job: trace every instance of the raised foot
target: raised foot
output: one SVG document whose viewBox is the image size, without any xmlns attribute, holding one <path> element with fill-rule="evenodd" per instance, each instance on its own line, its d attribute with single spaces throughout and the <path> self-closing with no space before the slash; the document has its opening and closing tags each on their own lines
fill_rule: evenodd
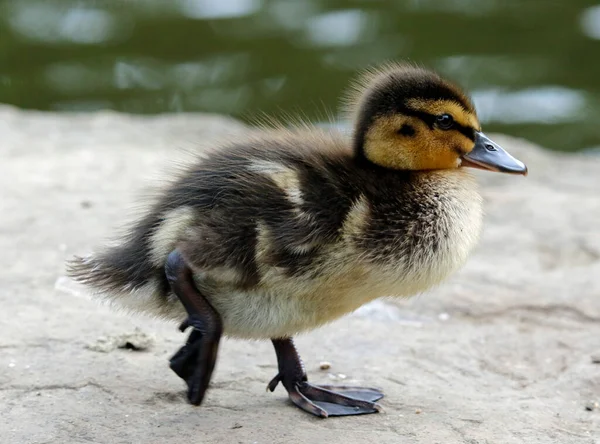
<svg viewBox="0 0 600 444">
<path fill-rule="evenodd" d="M 170 359 L 170 368 L 181 378 L 186 382 L 188 389 L 187 397 L 190 403 L 194 405 L 200 405 L 207 389 L 214 369 L 218 347 L 218 341 L 216 341 L 202 329 L 202 322 L 194 316 L 190 316 L 180 327 L 180 331 L 185 331 L 186 328 L 191 326 L 193 328 L 185 345 L 179 349 L 177 353 Z"/>
<path fill-rule="evenodd" d="M 374 388 L 345 386 L 315 385 L 305 381 L 300 381 L 288 389 L 289 398 L 295 405 L 307 412 L 319 417 L 326 418 L 330 416 L 345 416 L 378 413 L 382 411 L 382 407 L 375 402 L 383 397 L 383 393 Z M 273 391 L 279 381 L 279 377 L 275 377 L 268 386 L 269 390 Z"/>
<path fill-rule="evenodd" d="M 178 297 L 188 314 L 188 319 L 181 324 L 180 329 L 183 333 L 189 326 L 193 329 L 188 338 L 187 342 L 170 360 L 170 366 L 173 371 L 186 382 L 188 389 L 188 400 L 195 405 L 200 405 L 207 390 L 216 361 L 219 344 L 223 329 L 222 321 L 219 315 L 195 285 L 194 274 L 179 251 L 175 250 L 168 255 L 165 267 L 165 275 L 174 294 Z"/>
</svg>

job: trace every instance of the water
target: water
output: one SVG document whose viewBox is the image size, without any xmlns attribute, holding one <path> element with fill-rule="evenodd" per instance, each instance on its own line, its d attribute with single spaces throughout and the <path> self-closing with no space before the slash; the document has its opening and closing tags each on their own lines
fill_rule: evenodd
<svg viewBox="0 0 600 444">
<path fill-rule="evenodd" d="M 112 109 L 135 113 L 202 111 L 229 113 L 247 120 L 263 112 L 271 115 L 298 114 L 319 122 L 337 111 L 341 93 L 358 69 L 386 60 L 409 60 L 421 62 L 459 81 L 471 91 L 487 132 L 498 131 L 530 139 L 557 151 L 600 148 L 600 3 L 586 0 L 402 0 L 391 1 L 321 0 L 0 0 L 0 101 L 30 109 L 69 111 Z"/>
</svg>

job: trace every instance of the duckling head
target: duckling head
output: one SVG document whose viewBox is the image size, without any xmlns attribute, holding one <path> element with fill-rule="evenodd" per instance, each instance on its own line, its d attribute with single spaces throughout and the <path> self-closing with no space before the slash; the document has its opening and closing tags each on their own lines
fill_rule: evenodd
<svg viewBox="0 0 600 444">
<path fill-rule="evenodd" d="M 517 174 L 527 174 L 527 167 L 482 133 L 481 128 L 474 105 L 462 89 L 431 71 L 410 65 L 391 65 L 375 71 L 368 72 L 355 86 L 350 104 L 355 119 L 354 136 L 354 148 L 358 159 L 389 169 L 400 170 L 427 170 L 452 169 L 466 166 L 501 172 Z"/>
</svg>

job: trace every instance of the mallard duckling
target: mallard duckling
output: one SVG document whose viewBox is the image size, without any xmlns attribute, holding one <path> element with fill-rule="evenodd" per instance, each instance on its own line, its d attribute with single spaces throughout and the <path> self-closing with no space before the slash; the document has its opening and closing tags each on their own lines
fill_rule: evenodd
<svg viewBox="0 0 600 444">
<path fill-rule="evenodd" d="M 209 385 L 221 336 L 272 340 L 277 355 L 279 372 L 267 386 L 272 392 L 280 381 L 296 406 L 320 417 L 374 413 L 381 409 L 375 402 L 384 395 L 371 388 L 319 386 L 309 383 L 291 336 L 332 321 L 381 296 L 411 296 L 436 285 L 462 266 L 479 238 L 483 211 L 475 181 L 464 166 L 525 175 L 527 168 L 483 134 L 472 102 L 460 88 L 428 70 L 406 65 L 391 65 L 367 74 L 357 86 L 352 104 L 354 127 L 353 136 L 311 128 L 271 131 L 219 147 L 192 165 L 166 189 L 151 209 L 135 224 L 121 244 L 70 262 L 70 275 L 122 307 L 184 322 L 179 329 L 192 328 L 187 343 L 171 358 L 170 367 L 187 383 L 189 402 L 199 406 Z"/>
</svg>

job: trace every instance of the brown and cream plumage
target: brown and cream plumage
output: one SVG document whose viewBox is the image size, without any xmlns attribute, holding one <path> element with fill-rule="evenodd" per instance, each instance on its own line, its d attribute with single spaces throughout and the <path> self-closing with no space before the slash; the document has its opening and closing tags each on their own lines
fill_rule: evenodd
<svg viewBox="0 0 600 444">
<path fill-rule="evenodd" d="M 120 245 L 71 262 L 70 274 L 119 306 L 185 322 L 181 327 L 193 326 L 189 341 L 173 358 L 170 365 L 188 384 L 190 401 L 199 405 L 209 382 L 221 333 L 234 337 L 272 339 L 279 359 L 279 373 L 269 386 L 271 390 L 281 381 L 298 407 L 320 416 L 377 412 L 378 390 L 362 388 L 342 393 L 308 383 L 290 337 L 337 318 L 381 296 L 410 296 L 436 285 L 462 265 L 477 242 L 482 218 L 481 201 L 475 181 L 462 166 L 525 174 L 527 168 L 483 135 L 472 102 L 458 87 L 427 70 L 405 65 L 391 65 L 365 75 L 350 103 L 355 129 L 351 138 L 334 131 L 307 128 L 270 130 L 217 148 L 191 166 L 168 187 Z"/>
</svg>

